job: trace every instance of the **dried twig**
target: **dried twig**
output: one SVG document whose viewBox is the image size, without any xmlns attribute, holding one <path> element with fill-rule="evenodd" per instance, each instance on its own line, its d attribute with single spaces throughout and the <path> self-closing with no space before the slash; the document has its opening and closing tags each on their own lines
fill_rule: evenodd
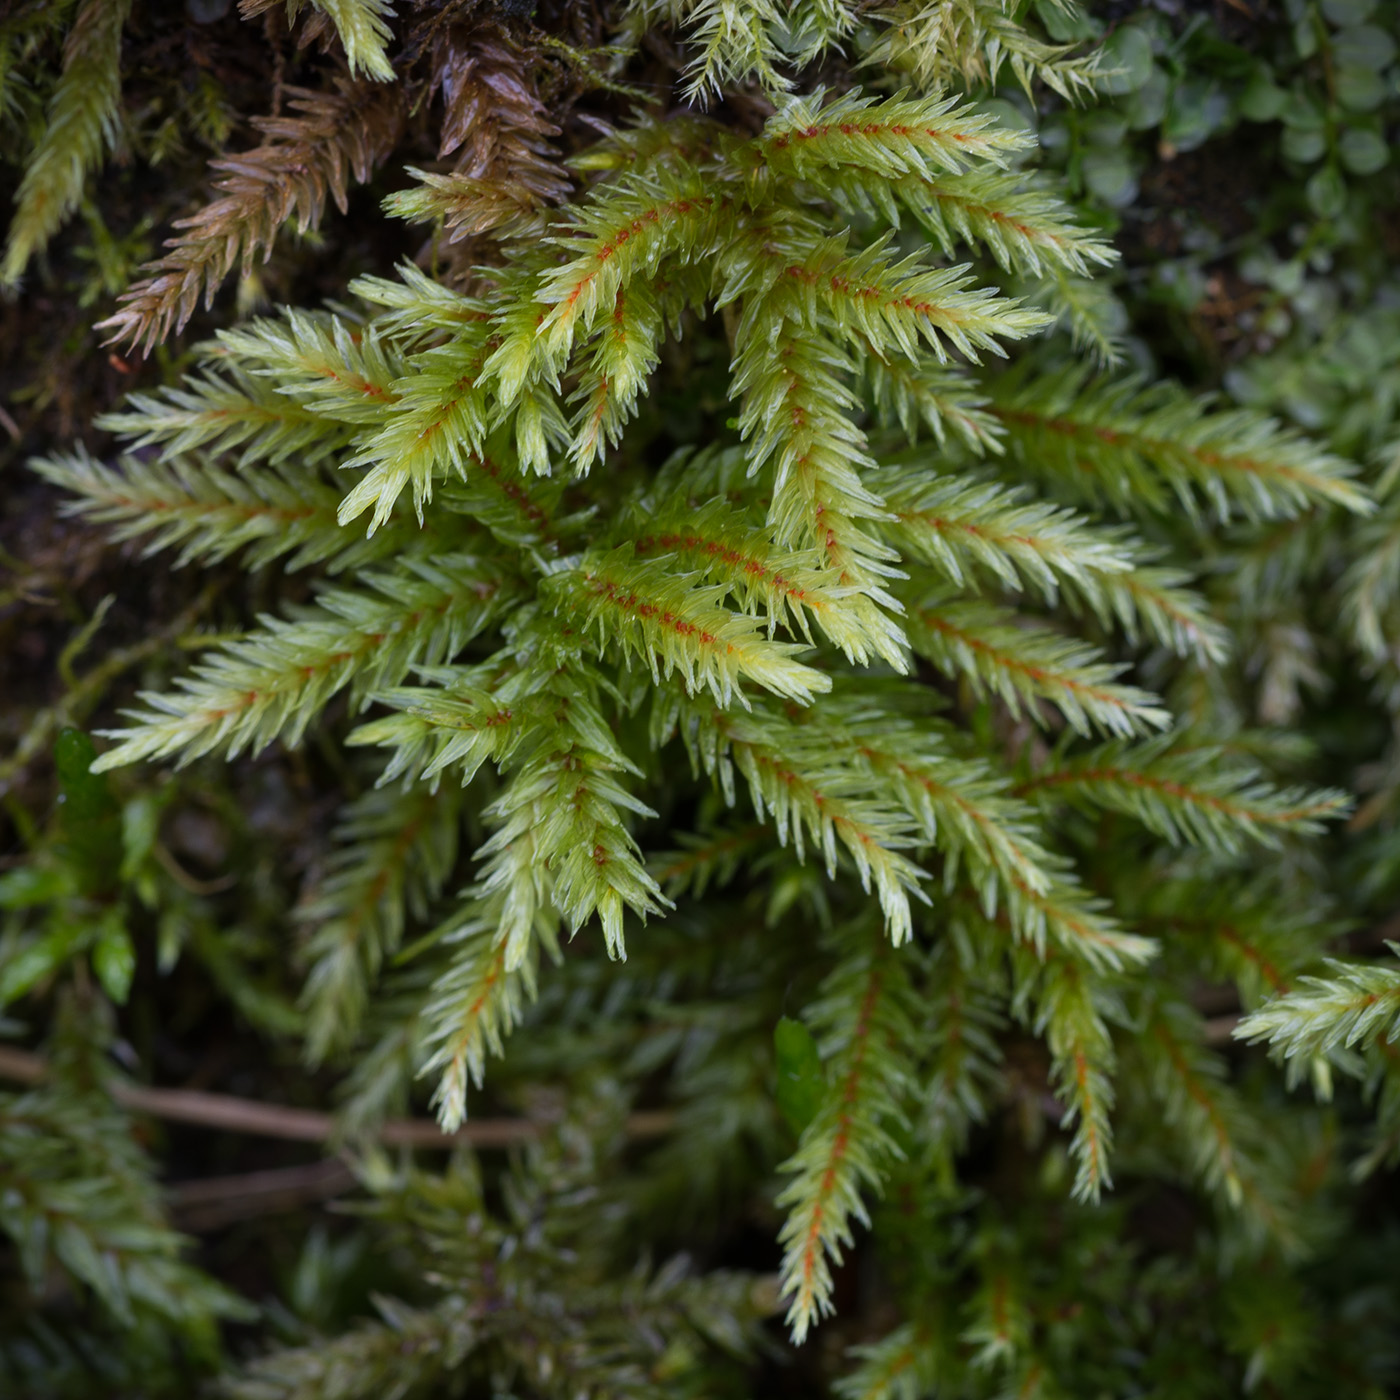
<svg viewBox="0 0 1400 1400">
<path fill-rule="evenodd" d="M 339 1124 L 332 1114 L 200 1091 L 154 1088 L 115 1081 L 110 1089 L 114 1100 L 127 1109 L 163 1119 L 253 1135 L 305 1142 L 326 1142 L 340 1135 Z M 501 1118 L 472 1121 L 453 1134 L 445 1134 L 433 1120 L 389 1119 L 374 1134 L 385 1145 L 445 1149 L 464 1144 L 479 1148 L 503 1148 L 534 1139 L 543 1130 L 540 1124 L 528 1119 Z M 32 1084 L 42 1081 L 49 1068 L 41 1056 L 0 1046 L 0 1078 Z M 666 1110 L 635 1113 L 627 1119 L 628 1135 L 641 1138 L 664 1135 L 673 1125 L 674 1115 Z"/>
<path fill-rule="evenodd" d="M 348 1164 L 338 1158 L 294 1166 L 174 1183 L 169 1189 L 170 1202 L 178 1227 L 196 1233 L 220 1229 L 245 1219 L 297 1209 L 307 1204 L 337 1196 L 354 1186 L 357 1178 Z"/>
<path fill-rule="evenodd" d="M 1234 1030 L 1242 1018 L 1242 1013 L 1234 1012 L 1208 1018 L 1204 1025 L 1204 1040 L 1207 1045 L 1218 1048 L 1232 1043 Z"/>
</svg>

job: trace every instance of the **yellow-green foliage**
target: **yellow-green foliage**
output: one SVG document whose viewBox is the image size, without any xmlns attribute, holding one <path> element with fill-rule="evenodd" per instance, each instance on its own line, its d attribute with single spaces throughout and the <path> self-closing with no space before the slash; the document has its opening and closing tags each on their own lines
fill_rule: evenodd
<svg viewBox="0 0 1400 1400">
<path fill-rule="evenodd" d="M 1306 772 L 1307 746 L 1254 726 L 1253 687 L 1305 702 L 1305 644 L 1280 659 L 1267 630 L 1291 626 L 1310 542 L 1376 513 L 1375 497 L 1346 455 L 1257 409 L 1228 406 L 1151 371 L 1151 349 L 1106 314 L 1120 257 L 1107 227 L 990 87 L 1019 85 L 1079 139 L 1078 110 L 1143 56 L 1120 34 L 1109 57 L 1063 36 L 1092 23 L 1071 1 L 652 0 L 591 10 L 315 0 L 286 19 L 332 55 L 325 86 L 259 123 L 260 146 L 217 162 L 218 189 L 103 325 L 114 339 L 153 348 L 294 224 L 303 233 L 430 130 L 382 210 L 426 234 L 418 260 L 360 275 L 328 305 L 264 308 L 178 356 L 171 381 L 99 420 L 120 442 L 113 461 L 73 447 L 35 463 L 78 514 L 181 565 L 259 570 L 259 615 L 173 677 L 155 670 L 88 774 L 147 764 L 197 775 L 281 744 L 347 790 L 296 919 L 297 1031 L 309 1064 L 348 1071 L 344 1125 L 365 1140 L 423 1076 L 442 1128 L 458 1130 L 485 1095 L 542 1125 L 505 1188 L 462 1171 L 397 1181 L 373 1151 L 362 1167 L 429 1265 L 417 1304 L 266 1357 L 230 1393 L 258 1400 L 448 1392 L 586 1396 L 737 1393 L 717 1355 L 745 1352 L 761 1312 L 781 1313 L 796 1347 L 837 1311 L 847 1256 L 875 1238 L 888 1335 L 855 1350 L 843 1397 L 1177 1394 L 1147 1333 L 1219 1296 L 1246 1382 L 1286 1374 L 1248 1279 L 1302 1290 L 1289 1262 L 1319 1231 L 1305 1116 L 1271 1135 L 1262 1091 L 1232 1073 L 1216 1003 L 1330 1084 L 1334 1067 L 1388 1086 L 1384 1122 L 1400 1122 L 1386 1051 L 1395 1030 L 1396 975 L 1341 963 L 1299 984 L 1336 933 L 1311 849 L 1352 806 L 1338 779 Z M 70 209 L 115 122 L 119 9 L 88 0 L 21 190 L 10 277 L 58 224 L 31 213 L 63 149 Z M 733 1179 L 770 1193 L 779 1276 L 746 1292 L 728 1275 L 616 1270 L 729 1199 Z M 1345 570 L 1345 630 L 1379 673 L 1399 558 L 1389 497 Z M 85 892 L 72 876 L 52 921 L 16 924 L 17 998 L 98 947 L 72 930 Z M 1126 1204 L 1191 1198 L 1201 1247 L 1134 1256 Z M 1131 1273 L 1151 1308 L 1120 1306 Z"/>
<path fill-rule="evenodd" d="M 121 35 L 132 0 L 85 0 L 66 39 L 61 73 L 48 106 L 44 129 L 26 164 L 0 267 L 0 285 L 14 286 L 33 257 L 42 251 L 56 230 L 78 208 L 89 176 L 120 139 Z"/>
</svg>

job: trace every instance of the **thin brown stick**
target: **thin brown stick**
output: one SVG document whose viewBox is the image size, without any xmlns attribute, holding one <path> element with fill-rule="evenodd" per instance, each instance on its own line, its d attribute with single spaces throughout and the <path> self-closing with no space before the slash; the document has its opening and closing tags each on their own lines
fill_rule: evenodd
<svg viewBox="0 0 1400 1400">
<path fill-rule="evenodd" d="M 153 1088 L 116 1081 L 110 1086 L 113 1099 L 127 1109 L 162 1119 L 259 1136 L 306 1142 L 325 1142 L 340 1135 L 337 1121 L 332 1114 L 200 1091 Z M 471 1121 L 454 1133 L 445 1135 L 434 1121 L 415 1119 L 387 1120 L 373 1135 L 386 1145 L 445 1149 L 464 1144 L 480 1148 L 506 1148 L 538 1137 L 542 1126 L 528 1119 L 497 1118 Z M 41 1056 L 0 1046 L 0 1078 L 35 1085 L 47 1075 L 48 1066 Z M 673 1125 L 674 1115 L 666 1110 L 634 1113 L 627 1119 L 628 1136 L 643 1138 L 664 1135 Z"/>
<path fill-rule="evenodd" d="M 1204 1040 L 1207 1045 L 1214 1047 L 1222 1047 L 1234 1042 L 1234 1030 L 1243 1017 L 1240 1012 L 1234 1012 L 1208 1018 L 1204 1024 Z"/>
<path fill-rule="evenodd" d="M 286 1195 L 333 1194 L 353 1184 L 355 1176 L 348 1164 L 336 1157 L 311 1163 L 239 1174 L 195 1179 L 174 1183 L 167 1190 L 176 1211 L 193 1210 L 242 1198 L 276 1198 Z"/>
<path fill-rule="evenodd" d="M 310 1203 L 324 1201 L 355 1187 L 355 1174 L 346 1163 L 336 1158 L 300 1165 L 235 1175 L 196 1179 L 172 1184 L 167 1190 L 177 1228 L 196 1233 L 217 1230 L 246 1219 L 296 1210 Z"/>
</svg>

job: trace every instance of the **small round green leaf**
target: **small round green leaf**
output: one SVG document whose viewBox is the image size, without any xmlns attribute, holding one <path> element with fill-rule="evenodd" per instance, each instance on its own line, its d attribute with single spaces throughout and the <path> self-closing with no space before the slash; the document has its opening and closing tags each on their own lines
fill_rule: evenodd
<svg viewBox="0 0 1400 1400">
<path fill-rule="evenodd" d="M 1129 155 L 1122 149 L 1101 148 L 1089 151 L 1084 157 L 1081 168 L 1086 186 L 1099 200 L 1113 208 L 1125 207 L 1137 196 L 1138 184 Z"/>
<path fill-rule="evenodd" d="M 1007 129 L 1034 132 L 1036 127 L 1033 117 L 1021 106 L 1016 103 L 999 97 L 983 99 L 975 104 L 976 110 L 992 117 L 998 126 Z"/>
<path fill-rule="evenodd" d="M 1361 25 L 1375 11 L 1377 0 L 1322 0 L 1322 10 L 1329 23 L 1339 27 Z"/>
<path fill-rule="evenodd" d="M 1249 120 L 1262 122 L 1276 120 L 1285 113 L 1289 103 L 1289 94 L 1277 85 L 1262 71 L 1252 79 L 1239 100 L 1238 108 L 1242 116 Z"/>
<path fill-rule="evenodd" d="M 1280 115 L 1284 125 L 1290 129 L 1307 130 L 1324 130 L 1326 123 L 1326 116 L 1323 108 L 1306 93 L 1295 88 L 1288 96 L 1288 100 Z"/>
<path fill-rule="evenodd" d="M 1230 104 L 1222 91 L 1213 83 L 1201 81 L 1187 81 L 1178 85 L 1172 96 L 1167 117 L 1162 128 L 1162 139 L 1180 151 L 1194 150 L 1225 125 L 1230 116 Z"/>
<path fill-rule="evenodd" d="M 1036 0 L 1036 15 L 1051 39 L 1059 43 L 1073 43 L 1095 38 L 1102 32 L 1102 25 L 1078 6 L 1072 8 L 1064 6 L 1056 0 Z"/>
<path fill-rule="evenodd" d="M 1363 129 L 1350 129 L 1342 133 L 1339 142 L 1339 155 L 1343 164 L 1350 172 L 1360 175 L 1371 175 L 1383 168 L 1389 160 L 1389 152 L 1387 144 L 1377 132 Z"/>
<path fill-rule="evenodd" d="M 1120 147 L 1124 140 L 1127 132 L 1127 123 L 1121 115 L 1108 111 L 1101 111 L 1090 114 L 1082 123 L 1081 130 L 1086 144 L 1101 147 Z"/>
<path fill-rule="evenodd" d="M 1304 164 L 1311 163 L 1321 158 L 1326 148 L 1326 137 L 1324 131 L 1293 128 L 1285 128 L 1281 144 L 1283 154 L 1289 159 Z"/>
<path fill-rule="evenodd" d="M 1139 27 L 1132 24 L 1121 25 L 1108 39 L 1101 50 L 1101 67 L 1105 74 L 1100 83 L 1104 91 L 1114 95 L 1124 95 L 1136 91 L 1146 83 L 1153 69 L 1153 52 L 1150 37 Z"/>
<path fill-rule="evenodd" d="M 1333 46 L 1334 58 L 1339 66 L 1365 68 L 1378 72 L 1388 66 L 1395 56 L 1396 46 L 1394 39 L 1382 29 L 1371 24 L 1343 31 L 1337 35 Z"/>
<path fill-rule="evenodd" d="M 1130 130 L 1146 130 L 1160 125 L 1165 115 L 1170 93 L 1170 81 L 1167 74 L 1162 68 L 1154 66 L 1146 82 L 1122 104 L 1122 110 Z"/>
<path fill-rule="evenodd" d="M 1332 218 L 1339 214 L 1345 206 L 1346 196 L 1346 185 L 1336 167 L 1330 164 L 1317 171 L 1310 179 L 1306 187 L 1306 195 L 1309 205 L 1320 218 Z"/>
<path fill-rule="evenodd" d="M 1343 65 L 1336 69 L 1335 88 L 1338 101 L 1345 107 L 1353 111 L 1374 111 L 1385 98 L 1385 84 L 1380 74 L 1371 67 L 1357 65 Z"/>
<path fill-rule="evenodd" d="M 1191 311 L 1203 301 L 1207 293 L 1206 278 L 1201 269 L 1188 260 L 1163 262 L 1156 268 L 1153 279 L 1154 288 L 1161 299 L 1184 310 Z"/>
</svg>

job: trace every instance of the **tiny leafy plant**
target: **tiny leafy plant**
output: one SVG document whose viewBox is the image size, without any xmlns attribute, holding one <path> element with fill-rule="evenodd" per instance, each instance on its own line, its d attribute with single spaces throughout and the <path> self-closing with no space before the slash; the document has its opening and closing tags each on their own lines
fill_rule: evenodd
<svg viewBox="0 0 1400 1400">
<path fill-rule="evenodd" d="M 1322 1394 L 1329 1335 L 1361 1349 L 1356 1393 L 1382 1395 L 1394 1309 L 1336 1244 L 1334 1170 L 1317 1156 L 1321 1118 L 1230 1044 L 1265 1038 L 1326 1097 L 1336 1073 L 1379 1084 L 1400 1016 L 1400 975 L 1387 964 L 1328 962 L 1339 930 L 1317 852 L 1355 808 L 1347 780 L 1322 771 L 1263 633 L 1295 540 L 1362 538 L 1342 586 L 1354 654 L 1381 666 L 1398 576 L 1389 483 L 1283 417 L 1178 384 L 1135 331 L 1110 208 L 1124 208 L 1091 122 L 1139 106 L 1186 61 L 1150 15 L 1111 29 L 1069 0 L 850 4 L 655 0 L 601 7 L 242 1 L 241 18 L 322 57 L 321 86 L 280 88 L 251 149 L 213 159 L 213 198 L 183 216 L 98 327 L 114 357 L 162 354 L 167 369 L 96 420 L 118 449 L 64 446 L 32 463 L 76 516 L 186 572 L 246 581 L 258 614 L 173 669 L 167 649 L 117 721 L 56 736 L 60 806 L 44 854 L 0 877 L 0 1000 L 18 1007 L 71 980 L 66 1006 L 128 1004 L 145 914 L 176 902 L 203 929 L 210 905 L 161 845 L 162 814 L 189 782 L 277 754 L 311 755 L 340 808 L 286 934 L 296 1007 L 163 923 L 159 964 L 202 955 L 245 1019 L 342 1081 L 339 1124 L 399 1273 L 364 1312 L 325 1334 L 297 1328 L 219 1384 L 245 1400 L 452 1393 L 590 1396 L 743 1393 L 758 1369 L 857 1400 L 927 1396 Z M 210 1367 L 214 1320 L 244 1316 L 237 1298 L 181 1262 L 120 1121 L 70 1122 L 80 1092 L 107 1104 L 92 1045 L 38 1094 L 0 1105 L 0 1143 L 41 1135 L 32 1177 L 123 1182 L 151 1232 L 110 1246 L 96 1230 L 119 1209 L 107 1184 L 57 1257 L 105 1306 L 103 1326 L 145 1326 Z M 4 20 L 5 54 L 37 53 L 46 25 L 66 35 L 21 179 L 2 274 L 15 284 L 84 201 L 87 174 L 122 143 L 120 49 L 130 6 L 90 0 Z M 378 229 L 416 255 L 351 273 L 329 300 L 255 308 L 259 264 L 380 179 Z M 501 1173 L 464 1153 L 441 1175 L 375 1144 L 421 1083 L 446 1134 L 505 1106 L 534 1127 Z M 44 1274 L 43 1202 L 0 1214 L 32 1280 Z M 752 1200 L 762 1264 L 734 1265 L 737 1201 Z M 1230 65 L 1258 113 L 1274 69 Z M 244 316 L 209 316 L 236 268 Z M 0 1377 L 49 1374 L 18 1342 Z M 1225 1034 L 1203 988 L 1225 989 Z"/>
</svg>

